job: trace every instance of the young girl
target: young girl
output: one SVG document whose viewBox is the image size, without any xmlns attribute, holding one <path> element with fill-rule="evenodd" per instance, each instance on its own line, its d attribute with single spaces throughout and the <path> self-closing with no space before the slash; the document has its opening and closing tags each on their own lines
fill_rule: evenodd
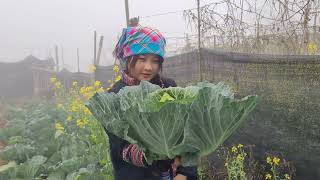
<svg viewBox="0 0 320 180">
<path fill-rule="evenodd" d="M 114 55 L 116 59 L 120 60 L 122 69 L 121 80 L 115 83 L 109 91 L 110 92 L 118 93 L 120 89 L 126 86 L 131 86 L 138 85 L 142 81 L 148 81 L 163 88 L 172 87 L 176 86 L 176 82 L 171 79 L 162 77 L 158 74 L 162 71 L 162 64 L 164 60 L 165 47 L 166 43 L 165 38 L 156 30 L 151 28 L 138 26 L 139 27 L 131 27 L 124 29 L 122 35 L 119 40 L 114 51 Z M 106 130 L 109 137 L 111 159 L 113 164 L 115 180 L 173 180 L 195 180 L 197 176 L 196 167 L 185 167 L 179 166 L 179 158 L 172 160 L 163 160 L 154 162 L 151 166 L 147 165 L 142 151 L 137 149 L 137 146 L 117 137 Z"/>
</svg>

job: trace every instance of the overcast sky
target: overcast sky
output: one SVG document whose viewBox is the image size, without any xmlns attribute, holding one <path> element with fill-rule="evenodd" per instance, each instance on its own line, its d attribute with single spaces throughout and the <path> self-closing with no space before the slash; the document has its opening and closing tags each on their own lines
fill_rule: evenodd
<svg viewBox="0 0 320 180">
<path fill-rule="evenodd" d="M 97 29 L 98 35 L 104 35 L 104 50 L 102 56 L 102 63 L 108 65 L 113 63 L 111 52 L 122 29 L 125 25 L 125 19 L 124 0 L 0 0 L 0 61 L 11 62 L 18 61 L 31 54 L 40 58 L 44 58 L 54 54 L 54 45 L 57 44 L 59 48 L 63 47 L 65 63 L 70 70 L 76 70 L 76 48 L 80 49 L 81 70 L 86 71 L 88 65 L 93 58 L 93 31 Z M 196 0 L 129 0 L 131 17 L 138 16 L 143 17 L 161 13 L 173 12 L 196 7 Z M 179 36 L 184 36 L 186 32 L 191 30 L 187 29 L 181 12 L 164 15 L 145 18 L 140 18 L 140 24 L 158 28 L 166 37 Z M 209 0 L 202 0 L 205 3 Z"/>
</svg>

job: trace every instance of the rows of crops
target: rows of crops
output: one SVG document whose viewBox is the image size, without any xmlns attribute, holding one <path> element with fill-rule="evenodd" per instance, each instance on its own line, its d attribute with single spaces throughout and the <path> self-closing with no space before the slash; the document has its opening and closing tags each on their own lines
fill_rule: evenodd
<svg viewBox="0 0 320 180">
<path fill-rule="evenodd" d="M 7 142 L 7 146 L 0 154 L 0 159 L 7 161 L 7 165 L 1 167 L 0 179 L 47 179 L 51 180 L 68 179 L 112 179 L 112 169 L 108 155 L 108 147 L 107 138 L 102 127 L 93 119 L 90 113 L 83 104 L 84 100 L 97 91 L 101 91 L 100 84 L 88 87 L 78 88 L 76 82 L 70 93 L 63 90 L 60 83 L 54 79 L 52 79 L 56 92 L 57 101 L 50 103 L 30 103 L 22 108 L 12 108 L 9 113 L 8 122 L 5 128 L 0 129 L 0 135 L 1 141 Z"/>
<path fill-rule="evenodd" d="M 67 180 L 84 180 L 82 179 L 106 180 L 113 179 L 112 172 L 112 166 L 109 157 L 107 137 L 102 126 L 93 116 L 85 104 L 95 93 L 105 91 L 99 81 L 94 82 L 92 86 L 79 87 L 77 82 L 73 82 L 71 89 L 66 90 L 57 79 L 51 78 L 52 85 L 55 90 L 55 97 L 53 102 L 37 102 L 29 103 L 20 108 L 10 108 L 8 115 L 8 122 L 5 128 L 0 129 L 0 141 L 6 142 L 7 146 L 0 153 L 0 159 L 4 160 L 8 163 L 0 167 L 0 180 L 17 179 L 22 179 L 26 180 L 30 179 Z M 281 179 L 289 179 L 293 175 L 287 170 L 280 172 L 279 169 L 283 164 L 284 160 L 280 159 L 276 156 L 265 157 L 264 171 L 256 171 L 258 162 L 252 160 L 253 155 L 246 152 L 247 148 L 241 144 L 239 144 L 226 151 L 226 156 L 222 157 L 223 166 L 218 168 L 223 170 L 224 176 L 217 177 L 217 172 L 210 171 L 216 168 L 211 165 L 205 165 L 199 166 L 199 179 L 241 179 L 257 178 L 278 180 Z M 119 80 L 118 75 L 114 81 Z"/>
</svg>

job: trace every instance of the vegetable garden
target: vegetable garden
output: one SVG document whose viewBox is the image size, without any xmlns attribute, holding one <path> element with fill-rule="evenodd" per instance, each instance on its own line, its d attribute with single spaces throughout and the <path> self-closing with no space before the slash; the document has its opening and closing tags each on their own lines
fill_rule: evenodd
<svg viewBox="0 0 320 180">
<path fill-rule="evenodd" d="M 51 102 L 30 102 L 19 108 L 9 108 L 7 115 L 8 122 L 5 127 L 0 130 L 1 141 L 6 142 L 7 146 L 0 152 L 0 159 L 4 160 L 6 164 L 0 167 L 0 179 L 69 179 L 97 179 L 112 180 L 112 167 L 109 157 L 107 136 L 104 131 L 104 127 L 131 142 L 137 144 L 146 151 L 146 158 L 150 164 L 153 160 L 171 158 L 182 154 L 185 166 L 199 162 L 198 169 L 199 179 L 270 179 L 274 180 L 291 179 L 294 175 L 294 171 L 291 167 L 280 155 L 272 154 L 260 157 L 260 161 L 254 159 L 254 156 L 248 145 L 236 144 L 222 146 L 222 144 L 244 121 L 249 112 L 253 110 L 258 102 L 257 96 L 250 96 L 240 99 L 234 98 L 231 90 L 228 86 L 221 84 L 202 83 L 184 88 L 171 88 L 162 90 L 157 86 L 144 82 L 139 86 L 126 88 L 117 95 L 103 93 L 111 87 L 105 89 L 99 81 L 94 82 L 91 86 L 79 87 L 77 82 L 73 82 L 71 89 L 66 90 L 56 78 L 52 78 L 51 82 L 55 92 L 55 99 Z M 173 130 L 163 126 L 174 118 L 178 122 L 174 128 L 179 129 L 174 136 L 165 136 Z M 210 164 L 206 156 L 212 153 L 221 155 L 217 161 L 223 164 Z M 149 139 L 141 139 L 141 133 L 147 133 L 154 132 L 153 139 L 160 140 L 156 143 Z M 112 119 L 123 117 L 127 122 L 109 123 L 105 121 L 106 117 Z M 155 133 L 159 126 L 167 131 L 162 133 Z M 117 75 L 114 80 L 110 80 L 111 85 L 120 79 Z M 131 116 L 140 118 L 124 118 L 127 113 Z M 220 106 L 220 111 L 215 113 L 217 104 Z M 150 129 L 142 129 L 146 124 L 150 125 Z M 113 71 L 118 72 L 119 70 L 116 66 Z M 219 115 L 221 121 L 215 121 Z M 170 113 L 174 110 L 180 113 Z M 133 121 L 134 119 L 144 120 L 142 121 Z M 192 118 L 199 121 L 192 122 Z M 152 145 L 159 143 L 159 147 Z M 216 116 L 210 119 L 210 115 Z M 202 157 L 200 161 L 196 161 L 200 157 Z M 134 130 L 134 126 L 139 128 Z"/>
</svg>

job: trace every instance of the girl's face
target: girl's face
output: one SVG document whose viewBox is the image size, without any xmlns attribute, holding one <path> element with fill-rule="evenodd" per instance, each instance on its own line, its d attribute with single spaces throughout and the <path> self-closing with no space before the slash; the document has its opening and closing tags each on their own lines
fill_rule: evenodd
<svg viewBox="0 0 320 180">
<path fill-rule="evenodd" d="M 146 81 L 150 81 L 153 78 L 159 73 L 160 67 L 160 60 L 158 56 L 157 55 L 149 54 L 146 54 L 142 55 L 138 55 L 135 65 L 130 67 L 129 70 L 129 75 L 134 78 L 140 81 L 142 80 Z"/>
</svg>

